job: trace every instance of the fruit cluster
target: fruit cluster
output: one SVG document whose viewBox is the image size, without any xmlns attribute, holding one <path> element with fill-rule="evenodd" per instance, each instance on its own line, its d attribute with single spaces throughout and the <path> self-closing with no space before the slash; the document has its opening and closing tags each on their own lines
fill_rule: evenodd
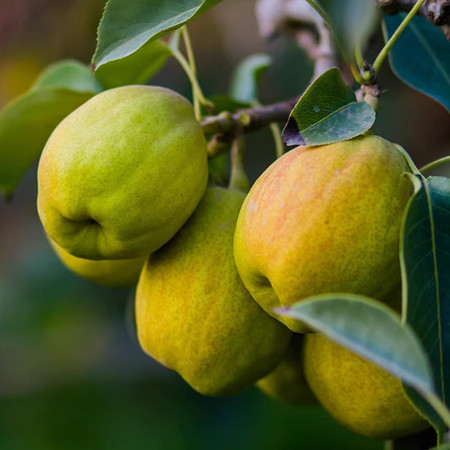
<svg viewBox="0 0 450 450">
<path fill-rule="evenodd" d="M 189 102 L 169 89 L 145 86 L 128 86 L 100 93 L 67 117 L 53 132 L 43 152 L 38 169 L 38 212 L 51 244 L 63 262 L 75 272 L 102 285 L 125 286 L 138 283 L 136 297 L 136 321 L 139 340 L 144 350 L 166 367 L 176 370 L 195 390 L 207 395 L 228 395 L 256 383 L 268 396 L 294 403 L 320 402 L 336 419 L 358 433 L 384 438 L 400 436 L 420 430 L 427 425 L 406 400 L 400 382 L 385 372 L 292 319 L 277 316 L 273 308 L 290 305 L 302 299 L 328 292 L 348 292 L 371 296 L 395 306 L 400 275 L 398 252 L 401 217 L 410 194 L 410 184 L 402 174 L 409 170 L 402 154 L 389 142 L 379 137 L 365 136 L 327 146 L 294 148 L 270 166 L 246 195 L 236 190 L 208 186 L 207 144 Z"/>
</svg>

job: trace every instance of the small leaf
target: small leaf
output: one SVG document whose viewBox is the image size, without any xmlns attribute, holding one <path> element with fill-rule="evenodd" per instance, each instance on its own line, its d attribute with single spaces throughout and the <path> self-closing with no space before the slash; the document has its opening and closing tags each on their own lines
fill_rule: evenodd
<svg viewBox="0 0 450 450">
<path fill-rule="evenodd" d="M 322 145 L 347 140 L 357 136 L 370 129 L 375 120 L 375 113 L 372 107 L 365 102 L 358 103 L 352 89 L 346 85 L 338 68 L 332 68 L 315 80 L 304 93 L 291 113 L 282 135 L 286 145 Z"/>
<path fill-rule="evenodd" d="M 96 69 L 109 62 L 124 58 L 135 52 L 145 44 L 154 40 L 178 28 L 220 2 L 222 0 L 154 0 L 150 2 L 146 0 L 109 0 L 105 8 L 99 27 L 97 48 L 93 60 Z"/>
<path fill-rule="evenodd" d="M 431 177 L 426 179 L 422 176 L 414 176 L 420 187 L 410 200 L 405 213 L 401 246 L 402 274 L 407 291 L 407 303 L 403 311 L 407 321 L 414 329 L 426 352 L 432 366 L 437 394 L 447 406 L 450 406 L 450 213 L 450 179 L 442 177 Z M 419 396 L 412 394 L 411 398 L 416 405 L 433 423 L 442 433 L 444 425 L 434 412 Z"/>
<path fill-rule="evenodd" d="M 434 392 L 433 379 L 427 358 L 414 332 L 407 326 L 402 325 L 400 319 L 391 309 L 377 301 L 362 296 L 350 294 L 326 294 L 304 300 L 288 308 L 276 308 L 277 314 L 300 320 L 312 328 L 322 333 L 337 343 L 349 349 L 379 366 L 398 378 L 422 392 Z"/>
<path fill-rule="evenodd" d="M 254 54 L 244 59 L 237 67 L 233 77 L 231 88 L 231 97 L 238 101 L 250 103 L 257 101 L 258 97 L 258 81 L 263 74 L 270 66 L 272 62 L 271 57 L 265 54 Z"/>
<path fill-rule="evenodd" d="M 31 90 L 37 90 L 43 88 L 64 88 L 82 92 L 101 92 L 102 89 L 89 67 L 75 60 L 63 60 L 48 66 L 39 76 L 31 88 Z"/>
<path fill-rule="evenodd" d="M 390 64 L 395 74 L 404 82 L 413 88 L 429 96 L 443 105 L 446 109 L 450 111 L 450 44 L 441 30 L 422 17 L 415 16 L 397 40 L 389 54 Z M 390 38 L 406 15 L 402 13 L 396 15 L 384 17 L 385 27 L 385 40 Z"/>
<path fill-rule="evenodd" d="M 224 111 L 228 111 L 233 113 L 239 110 L 244 109 L 251 108 L 251 103 L 243 102 L 234 99 L 228 96 L 222 95 L 217 95 L 215 96 L 211 96 L 207 99 L 213 103 L 215 113 L 219 113 Z M 208 112 L 205 107 L 205 113 L 207 114 Z"/>
<path fill-rule="evenodd" d="M 30 91 L 6 105 L 0 112 L 0 189 L 6 197 L 10 197 L 21 178 L 39 155 L 52 131 L 60 121 L 75 109 L 88 100 L 98 92 L 99 86 L 93 75 L 87 67 L 75 62 L 63 62 L 51 66 L 44 71 Z"/>
<path fill-rule="evenodd" d="M 129 57 L 109 62 L 99 67 L 96 71 L 96 76 L 105 89 L 109 89 L 125 85 L 140 84 L 144 84 L 154 76 L 164 65 L 171 54 L 170 48 L 161 41 L 157 40 L 149 43 L 143 46 Z"/>
</svg>

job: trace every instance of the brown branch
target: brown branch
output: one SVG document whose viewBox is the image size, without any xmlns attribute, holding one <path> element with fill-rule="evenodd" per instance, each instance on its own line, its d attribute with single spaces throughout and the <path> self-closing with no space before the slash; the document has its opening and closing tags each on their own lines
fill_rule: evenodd
<svg viewBox="0 0 450 450">
<path fill-rule="evenodd" d="M 207 117 L 201 124 L 203 131 L 206 135 L 225 135 L 230 141 L 238 132 L 247 133 L 262 128 L 273 122 L 286 122 L 292 109 L 293 109 L 298 100 L 298 98 L 270 105 L 260 106 L 241 110 L 233 114 L 228 112 L 224 112 L 216 116 Z"/>
<path fill-rule="evenodd" d="M 441 28 L 448 40 L 450 40 L 450 0 L 427 0 L 421 7 L 418 12 L 418 14 L 430 21 L 433 24 Z M 418 0 L 376 0 L 379 7 L 384 14 L 395 14 L 399 12 L 409 12 Z"/>
</svg>

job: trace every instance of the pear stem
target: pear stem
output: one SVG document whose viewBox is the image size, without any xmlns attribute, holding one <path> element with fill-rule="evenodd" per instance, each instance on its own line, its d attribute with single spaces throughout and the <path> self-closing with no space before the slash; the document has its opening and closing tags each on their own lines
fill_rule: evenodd
<svg viewBox="0 0 450 450">
<path fill-rule="evenodd" d="M 244 137 L 240 135 L 233 141 L 231 149 L 231 174 L 229 184 L 229 189 L 235 189 L 240 190 L 246 193 L 250 190 L 250 183 L 244 167 L 245 143 Z"/>
</svg>

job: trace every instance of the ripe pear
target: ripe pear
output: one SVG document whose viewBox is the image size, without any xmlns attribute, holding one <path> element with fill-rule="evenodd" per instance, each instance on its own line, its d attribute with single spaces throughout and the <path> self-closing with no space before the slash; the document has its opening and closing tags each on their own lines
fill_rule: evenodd
<svg viewBox="0 0 450 450">
<path fill-rule="evenodd" d="M 233 238 L 237 217 L 245 195 L 240 192 L 216 187 L 208 189 L 198 208 L 176 236 L 165 246 L 150 256 L 141 274 L 136 293 L 136 319 L 139 342 L 146 352 L 165 366 L 176 371 L 198 392 L 210 396 L 231 394 L 253 384 L 276 366 L 286 350 L 291 336 L 289 330 L 264 312 L 252 298 L 242 283 L 235 266 L 233 255 Z"/>
<path fill-rule="evenodd" d="M 307 383 L 304 372 L 302 359 L 304 336 L 300 335 L 293 335 L 288 349 L 284 357 L 275 369 L 265 377 L 258 381 L 256 385 L 263 393 L 272 398 L 279 401 L 294 405 L 310 404 L 315 402 L 315 398 L 310 389 Z"/>
<path fill-rule="evenodd" d="M 412 406 L 407 399 L 400 381 L 382 369 L 322 335 L 318 334 L 308 334 L 305 338 L 305 344 L 303 358 L 306 377 L 312 390 L 323 407 L 339 422 L 356 433 L 381 439 L 392 439 L 415 433 L 426 429 L 429 425 Z"/>
<path fill-rule="evenodd" d="M 235 260 L 243 282 L 254 298 L 269 314 L 276 316 L 273 311 L 274 307 L 288 306 L 305 298 L 329 292 L 350 292 L 383 299 L 401 279 L 398 259 L 400 226 L 403 212 L 410 194 L 410 183 L 402 174 L 409 170 L 405 158 L 393 144 L 377 136 L 361 136 L 349 141 L 316 147 L 299 147 L 288 152 L 271 165 L 256 182 L 249 193 L 239 215 L 235 237 Z M 306 327 L 294 319 L 277 317 L 294 332 L 305 332 Z"/>
<path fill-rule="evenodd" d="M 135 85 L 111 89 L 97 95 L 66 117 L 55 129 L 43 150 L 38 169 L 38 212 L 47 234 L 66 251 L 77 257 L 95 260 L 140 258 L 161 247 L 175 234 L 195 209 L 205 190 L 208 176 L 206 142 L 200 126 L 195 119 L 192 106 L 185 98 L 170 90 L 159 87 Z"/>
<path fill-rule="evenodd" d="M 119 288 L 124 287 L 130 287 L 136 284 L 139 278 L 140 273 L 147 258 L 141 258 L 118 260 L 90 260 L 76 257 L 67 252 L 57 244 L 49 238 L 49 241 L 56 254 L 66 267 L 76 274 L 95 283 L 103 286 Z"/>
</svg>

